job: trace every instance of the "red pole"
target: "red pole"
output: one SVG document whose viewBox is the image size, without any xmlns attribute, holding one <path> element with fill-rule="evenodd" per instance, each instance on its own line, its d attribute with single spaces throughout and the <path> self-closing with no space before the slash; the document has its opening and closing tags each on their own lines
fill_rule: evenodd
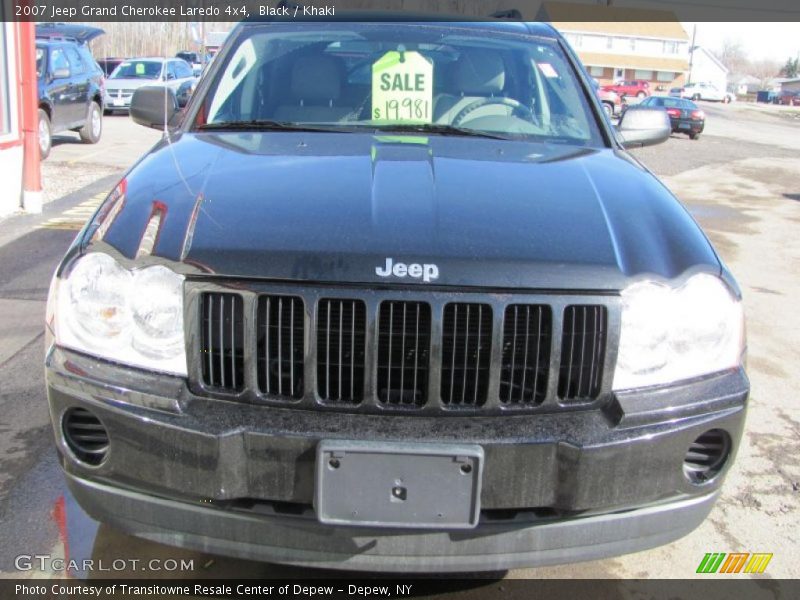
<svg viewBox="0 0 800 600">
<path fill-rule="evenodd" d="M 39 145 L 38 140 L 38 84 L 36 72 L 35 41 L 35 22 L 19 22 L 19 59 L 20 63 L 21 87 L 20 109 L 22 117 L 22 127 L 24 148 L 23 185 L 23 195 L 22 202 L 25 211 L 38 213 L 42 211 L 42 192 Z"/>
</svg>

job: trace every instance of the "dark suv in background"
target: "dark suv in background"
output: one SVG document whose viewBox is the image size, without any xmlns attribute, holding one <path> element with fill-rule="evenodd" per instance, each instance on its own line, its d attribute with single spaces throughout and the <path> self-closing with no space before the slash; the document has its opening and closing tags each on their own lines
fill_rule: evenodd
<svg viewBox="0 0 800 600">
<path fill-rule="evenodd" d="M 94 144 L 100 140 L 102 129 L 103 97 L 104 93 L 104 74 L 92 55 L 87 45 L 89 41 L 103 34 L 103 30 L 98 28 L 71 24 L 39 25 L 36 30 L 36 64 L 38 83 L 38 130 L 40 150 L 43 159 L 49 155 L 52 143 L 52 134 L 67 130 L 78 132 L 82 142 Z"/>
</svg>

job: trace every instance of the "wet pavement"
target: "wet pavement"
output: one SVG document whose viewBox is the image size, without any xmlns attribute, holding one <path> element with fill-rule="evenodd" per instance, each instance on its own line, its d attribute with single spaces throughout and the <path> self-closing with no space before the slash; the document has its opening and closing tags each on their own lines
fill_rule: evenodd
<svg viewBox="0 0 800 600">
<path fill-rule="evenodd" d="M 748 318 L 753 393 L 744 445 L 724 489 L 723 497 L 702 528 L 673 544 L 646 552 L 580 565 L 513 571 L 497 577 L 691 577 L 705 551 L 775 553 L 766 577 L 798 577 L 800 482 L 800 417 L 797 402 L 800 320 L 796 306 L 800 296 L 800 253 L 795 235 L 800 218 L 800 156 L 793 144 L 800 139 L 800 124 L 779 120 L 737 107 L 708 105 L 709 129 L 698 142 L 675 136 L 665 144 L 635 152 L 679 196 L 702 225 L 742 285 Z M 127 560 L 120 570 L 100 571 L 74 570 L 69 575 L 81 578 L 112 576 L 185 577 L 329 577 L 330 573 L 218 557 L 138 540 L 92 520 L 79 508 L 66 489 L 52 440 L 44 390 L 42 325 L 47 286 L 55 266 L 80 225 L 110 189 L 127 155 L 95 167 L 101 178 L 46 206 L 44 215 L 15 217 L 0 223 L 0 461 L 0 577 L 45 577 L 64 574 L 34 563 L 30 570 L 17 570 L 18 556 L 44 554 L 56 558 L 102 561 L 109 567 L 118 559 Z M 55 163 L 70 161 L 87 171 L 95 168 L 90 147 L 63 143 L 54 147 L 51 159 Z M 126 147 L 129 154 L 144 150 L 154 141 L 149 137 L 136 138 L 136 126 L 118 119 L 115 133 L 140 144 Z M 175 571 L 166 568 L 166 560 L 190 561 L 192 567 Z M 480 597 L 482 586 L 460 591 L 460 597 Z M 741 133 L 761 127 L 757 142 Z"/>
</svg>

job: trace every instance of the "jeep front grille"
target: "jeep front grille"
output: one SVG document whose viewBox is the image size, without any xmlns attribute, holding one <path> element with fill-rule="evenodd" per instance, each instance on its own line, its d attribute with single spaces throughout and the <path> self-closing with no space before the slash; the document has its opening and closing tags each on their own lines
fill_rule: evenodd
<svg viewBox="0 0 800 600">
<path fill-rule="evenodd" d="M 619 323 L 619 296 L 612 295 L 505 294 L 414 290 L 377 290 L 250 283 L 238 284 L 234 287 L 191 281 L 186 283 L 188 322 L 196 323 L 188 331 L 190 384 L 198 394 L 267 404 L 357 412 L 411 411 L 421 414 L 478 412 L 491 413 L 556 409 L 572 405 L 592 406 L 610 392 L 615 354 L 606 350 L 617 343 Z"/>
</svg>

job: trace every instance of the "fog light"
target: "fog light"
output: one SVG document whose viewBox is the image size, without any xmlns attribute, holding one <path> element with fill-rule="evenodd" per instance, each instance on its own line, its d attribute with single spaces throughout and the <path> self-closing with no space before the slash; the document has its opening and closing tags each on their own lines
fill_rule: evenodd
<svg viewBox="0 0 800 600">
<path fill-rule="evenodd" d="M 683 464 L 684 473 L 689 481 L 694 484 L 700 484 L 710 481 L 722 470 L 730 453 L 731 445 L 730 436 L 724 431 L 720 429 L 712 429 L 702 434 L 690 445 Z"/>
<path fill-rule="evenodd" d="M 62 430 L 66 443 L 77 459 L 89 465 L 96 466 L 102 462 L 108 453 L 109 441 L 107 430 L 96 416 L 88 410 L 78 407 L 69 409 L 65 412 L 62 422 Z"/>
</svg>

